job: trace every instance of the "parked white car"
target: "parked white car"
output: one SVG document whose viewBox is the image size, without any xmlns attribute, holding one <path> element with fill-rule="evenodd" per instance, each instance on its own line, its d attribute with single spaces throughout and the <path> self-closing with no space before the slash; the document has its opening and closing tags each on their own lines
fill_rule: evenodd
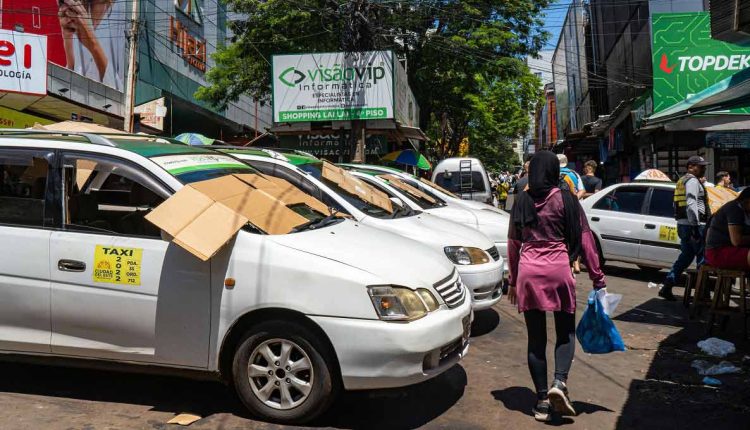
<svg viewBox="0 0 750 430">
<path fill-rule="evenodd" d="M 492 205 L 493 203 L 493 191 L 491 187 L 488 174 L 481 161 L 475 158 L 460 157 L 458 158 L 448 158 L 439 162 L 433 171 L 432 181 L 438 185 L 466 200 L 471 200 Z"/>
<path fill-rule="evenodd" d="M 437 251 L 443 253 L 445 259 L 454 263 L 463 283 L 472 291 L 474 311 L 491 307 L 501 299 L 504 261 L 494 243 L 478 230 L 425 213 L 406 206 L 397 210 L 392 214 L 372 205 L 355 195 L 348 193 L 332 182 L 322 177 L 322 161 L 311 157 L 297 156 L 293 165 L 285 154 L 269 153 L 260 155 L 254 150 L 223 149 L 264 173 L 285 179 L 332 207 L 349 215 L 361 223 L 401 235 L 428 245 Z M 386 191 L 390 197 L 400 197 Z"/>
<path fill-rule="evenodd" d="M 339 386 L 352 390 L 403 386 L 427 380 L 453 366 L 467 352 L 472 304 L 455 267 L 442 254 L 416 242 L 348 219 L 321 217 L 315 212 L 299 211 L 311 220 L 294 233 L 268 236 L 249 222 L 214 256 L 205 262 L 164 236 L 145 216 L 185 185 L 232 174 L 257 172 L 237 159 L 202 148 L 162 143 L 149 136 L 107 136 L 67 133 L 65 137 L 36 131 L 0 131 L 0 237 L 4 246 L 0 247 L 0 354 L 86 359 L 208 372 L 230 381 L 245 406 L 259 417 L 285 422 L 306 422 L 326 410 Z"/>
<path fill-rule="evenodd" d="M 508 213 L 490 205 L 470 200 L 462 200 L 446 190 L 442 190 L 429 181 L 424 181 L 406 172 L 384 166 L 351 164 L 341 164 L 342 167 L 365 173 L 369 173 L 377 175 L 395 175 L 407 184 L 420 190 L 439 202 L 438 206 L 427 202 L 423 202 L 412 196 L 405 195 L 407 203 L 414 209 L 418 209 L 442 218 L 472 227 L 477 229 L 493 240 L 507 266 L 507 236 L 510 217 Z"/>
<path fill-rule="evenodd" d="M 670 268 L 679 254 L 679 241 L 673 207 L 673 197 L 675 184 L 670 182 L 635 182 L 617 184 L 606 188 L 581 202 L 600 250 L 601 256 L 604 260 L 621 261 L 635 264 L 642 268 L 654 271 L 663 268 Z"/>
</svg>

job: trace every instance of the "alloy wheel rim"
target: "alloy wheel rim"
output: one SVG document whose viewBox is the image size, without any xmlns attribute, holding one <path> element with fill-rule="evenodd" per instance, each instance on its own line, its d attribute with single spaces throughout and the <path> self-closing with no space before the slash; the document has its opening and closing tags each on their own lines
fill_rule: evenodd
<svg viewBox="0 0 750 430">
<path fill-rule="evenodd" d="M 314 378 L 314 373 L 311 360 L 307 354 L 299 345 L 287 339 L 269 339 L 259 345 L 252 351 L 248 364 L 248 379 L 253 392 L 257 398 L 267 406 L 279 410 L 286 410 L 294 408 L 303 403 L 310 395 Z"/>
</svg>

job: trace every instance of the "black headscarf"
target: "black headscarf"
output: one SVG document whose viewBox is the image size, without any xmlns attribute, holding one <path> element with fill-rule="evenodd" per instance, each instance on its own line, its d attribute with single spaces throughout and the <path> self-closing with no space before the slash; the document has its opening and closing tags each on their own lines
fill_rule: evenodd
<svg viewBox="0 0 750 430">
<path fill-rule="evenodd" d="M 549 151 L 541 151 L 533 156 L 530 162 L 528 177 L 529 190 L 520 192 L 513 206 L 511 219 L 515 232 L 514 237 L 522 241 L 522 230 L 526 227 L 535 227 L 539 221 L 535 203 L 544 199 L 554 188 L 558 188 L 560 177 L 560 168 L 559 161 L 556 155 Z M 580 215 L 580 205 L 577 199 L 570 192 L 563 190 L 561 194 L 564 206 L 564 222 L 563 231 L 571 263 L 581 254 L 582 229 Z"/>
</svg>

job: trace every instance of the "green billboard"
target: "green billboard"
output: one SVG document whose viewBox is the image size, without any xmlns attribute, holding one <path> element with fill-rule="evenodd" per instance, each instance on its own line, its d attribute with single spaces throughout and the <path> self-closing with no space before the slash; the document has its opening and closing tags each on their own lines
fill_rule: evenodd
<svg viewBox="0 0 750 430">
<path fill-rule="evenodd" d="M 657 113 L 685 99 L 750 66 L 750 47 L 717 41 L 711 38 L 710 25 L 710 15 L 707 11 L 695 13 L 667 13 L 653 14 L 652 19 L 653 91 L 653 113 Z M 750 108 L 738 108 L 728 112 L 744 114 L 750 113 Z"/>
</svg>

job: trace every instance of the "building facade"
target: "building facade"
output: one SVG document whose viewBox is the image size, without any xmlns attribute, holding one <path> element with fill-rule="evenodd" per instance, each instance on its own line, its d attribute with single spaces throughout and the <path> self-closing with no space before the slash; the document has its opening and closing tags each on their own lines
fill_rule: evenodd
<svg viewBox="0 0 750 430">
<path fill-rule="evenodd" d="M 169 135 L 185 132 L 199 132 L 211 137 L 228 139 L 239 134 L 253 135 L 270 127 L 270 109 L 244 97 L 220 111 L 194 99 L 195 90 L 206 84 L 205 72 L 214 66 L 210 55 L 227 40 L 227 13 L 224 5 L 215 0 L 138 0 L 138 43 L 135 97 L 137 119 L 136 130 Z M 25 34 L 45 36 L 46 42 L 47 75 L 46 90 L 43 94 L 35 94 L 0 91 L 0 115 L 10 119 L 4 122 L 13 126 L 24 126 L 31 121 L 43 123 L 71 120 L 92 122 L 115 128 L 123 128 L 124 96 L 127 77 L 127 55 L 131 41 L 131 20 L 133 5 L 131 0 L 111 2 L 92 22 L 93 30 L 91 37 L 83 38 L 72 22 L 58 16 L 59 9 L 66 7 L 55 0 L 6 0 L 0 13 L 0 28 L 12 37 Z"/>
</svg>

